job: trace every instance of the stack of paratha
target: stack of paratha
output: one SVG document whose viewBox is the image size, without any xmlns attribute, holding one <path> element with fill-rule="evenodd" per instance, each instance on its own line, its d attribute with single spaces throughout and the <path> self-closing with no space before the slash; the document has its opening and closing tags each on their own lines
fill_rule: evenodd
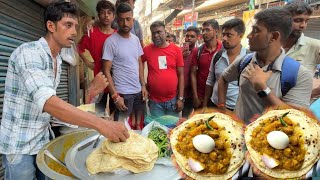
<svg viewBox="0 0 320 180">
<path fill-rule="evenodd" d="M 278 178 L 299 178 L 306 174 L 319 159 L 320 155 L 320 127 L 316 120 L 309 117 L 303 112 L 293 109 L 288 109 L 284 110 L 273 110 L 268 112 L 247 126 L 245 133 L 245 139 L 252 163 L 256 167 L 265 174 L 271 177 Z M 270 131 L 280 131 L 285 133 L 289 138 L 289 143 L 285 149 L 275 149 L 268 143 L 267 136 Z M 268 163 L 270 163 L 270 158 L 278 164 L 274 167 L 268 167 Z M 279 140 L 280 137 L 275 137 L 274 140 Z M 263 159 L 267 155 L 269 160 Z M 285 114 L 286 116 L 280 120 Z"/>
<path fill-rule="evenodd" d="M 208 114 L 197 114 L 179 126 L 173 129 L 170 139 L 171 145 L 175 159 L 181 170 L 187 175 L 195 179 L 227 179 L 233 176 L 245 162 L 245 151 L 242 124 L 233 120 L 230 116 L 220 113 L 212 113 Z M 204 134 L 208 135 L 214 139 L 216 146 L 212 152 L 208 153 L 202 153 L 193 147 L 191 142 L 198 134 Z M 188 160 L 191 158 L 200 162 L 205 168 L 199 172 L 193 171 Z M 206 123 L 213 127 L 209 129 L 205 129 Z M 212 171 L 216 171 L 218 173 L 211 173 Z M 209 118 L 211 122 L 207 122 Z M 224 157 L 226 159 L 220 159 Z M 214 167 L 215 170 L 211 169 Z"/>
<path fill-rule="evenodd" d="M 121 168 L 126 169 L 134 173 L 138 173 L 151 170 L 154 166 L 154 164 L 158 156 L 158 148 L 154 142 L 150 139 L 144 137 L 138 134 L 133 131 L 129 131 L 131 137 L 126 140 L 128 141 L 118 143 L 114 143 L 108 140 L 104 141 L 103 144 L 89 155 L 86 161 L 87 169 L 91 174 L 95 174 L 101 172 L 112 172 L 117 169 Z"/>
</svg>

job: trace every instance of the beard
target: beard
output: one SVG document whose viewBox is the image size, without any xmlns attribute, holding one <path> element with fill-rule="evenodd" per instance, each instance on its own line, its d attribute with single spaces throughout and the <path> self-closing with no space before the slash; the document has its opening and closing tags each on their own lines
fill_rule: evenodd
<svg viewBox="0 0 320 180">
<path fill-rule="evenodd" d="M 289 37 L 294 38 L 299 38 L 301 36 L 302 32 L 303 31 L 299 31 L 295 30 L 293 31 L 292 31 Z"/>
<path fill-rule="evenodd" d="M 163 39 L 155 40 L 152 39 L 154 45 L 158 47 L 162 45 L 164 42 L 164 40 Z"/>
</svg>

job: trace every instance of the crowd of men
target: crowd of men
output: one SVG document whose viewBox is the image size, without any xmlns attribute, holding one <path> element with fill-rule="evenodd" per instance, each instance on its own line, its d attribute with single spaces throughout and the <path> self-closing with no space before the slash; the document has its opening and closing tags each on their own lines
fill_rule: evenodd
<svg viewBox="0 0 320 180">
<path fill-rule="evenodd" d="M 65 102 L 56 96 L 56 90 L 60 80 L 62 58 L 58 55 L 61 49 L 71 47 L 74 42 L 78 27 L 77 7 L 68 2 L 60 1 L 49 5 L 43 14 L 47 34 L 37 41 L 26 43 L 17 48 L 11 55 L 6 79 L 3 111 L 0 132 L 0 153 L 4 155 L 5 179 L 44 179 L 43 175 L 36 166 L 35 161 L 36 154 L 49 140 L 49 121 L 51 116 L 68 123 L 95 129 L 114 142 L 125 141 L 129 136 L 122 120 L 130 116 L 133 128 L 140 129 L 150 121 L 145 119 L 158 120 L 164 117 L 174 117 L 166 126 L 173 127 L 178 122 L 180 111 L 183 117 L 188 118 L 194 109 L 205 111 L 207 107 L 226 109 L 232 111 L 248 124 L 254 115 L 263 113 L 266 108 L 274 106 L 291 106 L 297 108 L 308 108 L 312 96 L 318 96 L 320 87 L 312 90 L 312 78 L 317 64 L 320 64 L 320 41 L 304 36 L 303 32 L 306 28 L 312 9 L 301 1 L 290 3 L 282 8 L 270 8 L 261 11 L 254 16 L 255 20 L 249 35 L 244 37 L 245 25 L 241 19 L 232 19 L 224 23 L 221 30 L 221 39 L 219 39 L 220 27 L 217 21 L 212 19 L 204 22 L 201 29 L 204 42 L 202 46 L 196 46 L 200 30 L 193 26 L 186 29 L 185 40 L 180 47 L 174 44 L 176 38 L 166 33 L 164 23 L 160 21 L 153 22 L 150 27 L 153 43 L 144 46 L 141 27 L 133 16 L 134 0 L 118 0 L 116 6 L 107 0 L 100 0 L 96 7 L 98 18 L 88 33 L 83 36 L 78 46 L 80 56 L 86 65 L 94 71 L 95 77 L 90 86 L 88 95 L 90 100 L 103 91 L 103 98 L 97 106 L 99 111 L 105 111 L 107 103 L 114 114 L 114 121 L 106 121 L 92 114 L 84 112 Z M 240 44 L 242 38 L 249 38 L 250 49 L 246 49 Z M 89 51 L 95 62 L 91 63 L 83 54 L 85 50 Z M 144 63 L 148 69 L 147 81 L 144 76 Z M 146 105 L 151 113 L 146 115 Z M 110 102 L 106 103 L 109 95 Z"/>
</svg>

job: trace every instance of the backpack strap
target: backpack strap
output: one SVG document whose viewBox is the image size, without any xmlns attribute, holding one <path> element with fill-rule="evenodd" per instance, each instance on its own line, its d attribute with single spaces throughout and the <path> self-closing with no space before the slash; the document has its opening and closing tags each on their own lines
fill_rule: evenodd
<svg viewBox="0 0 320 180">
<path fill-rule="evenodd" d="M 216 80 L 215 73 L 215 66 L 217 62 L 221 57 L 224 51 L 224 49 L 222 49 L 218 51 L 215 55 L 212 61 L 214 62 L 212 62 L 213 72 L 212 70 L 213 76 L 213 82 L 217 81 Z"/>
<path fill-rule="evenodd" d="M 239 87 L 240 77 L 240 76 L 245 67 L 251 62 L 253 55 L 253 53 L 250 53 L 245 56 L 243 61 L 239 63 L 238 74 L 238 85 Z"/>
<path fill-rule="evenodd" d="M 293 59 L 288 56 L 286 56 L 283 62 L 281 69 L 281 75 L 280 79 L 281 83 L 281 88 L 282 96 L 285 96 L 290 89 L 296 85 L 298 73 L 300 67 L 300 63 Z"/>
<path fill-rule="evenodd" d="M 197 62 L 199 65 L 199 59 L 200 59 L 204 46 L 203 48 L 204 44 L 203 44 L 199 46 L 197 53 Z"/>
</svg>

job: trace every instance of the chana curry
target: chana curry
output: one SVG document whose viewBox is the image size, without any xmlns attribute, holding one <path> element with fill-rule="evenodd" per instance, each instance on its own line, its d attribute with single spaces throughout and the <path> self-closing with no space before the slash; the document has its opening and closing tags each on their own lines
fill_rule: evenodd
<svg viewBox="0 0 320 180">
<path fill-rule="evenodd" d="M 249 142 L 253 149 L 262 155 L 266 154 L 275 159 L 279 162 L 279 165 L 273 169 L 299 170 L 302 166 L 305 158 L 306 150 L 304 147 L 304 138 L 302 137 L 302 133 L 300 129 L 299 123 L 293 122 L 290 118 L 286 117 L 281 118 L 281 117 L 274 116 L 269 118 L 262 121 L 258 127 L 253 130 L 252 134 L 252 138 Z M 289 145 L 284 149 L 276 149 L 269 145 L 267 139 L 267 135 L 272 131 L 281 131 L 288 135 L 289 139 Z"/>
<path fill-rule="evenodd" d="M 226 173 L 230 164 L 231 154 L 230 147 L 230 143 L 226 131 L 224 127 L 218 126 L 218 124 L 213 121 L 207 121 L 203 119 L 201 121 L 193 122 L 186 126 L 186 127 L 178 136 L 178 141 L 175 147 L 179 153 L 188 158 L 192 158 L 200 162 L 204 165 L 204 170 L 200 172 L 205 174 L 209 173 L 216 174 L 222 174 Z M 209 153 L 202 153 L 197 150 L 193 145 L 192 141 L 195 136 L 201 134 L 205 134 L 209 136 L 214 139 L 215 143 L 215 147 L 213 151 Z M 209 123 L 209 128 L 207 123 Z"/>
</svg>

